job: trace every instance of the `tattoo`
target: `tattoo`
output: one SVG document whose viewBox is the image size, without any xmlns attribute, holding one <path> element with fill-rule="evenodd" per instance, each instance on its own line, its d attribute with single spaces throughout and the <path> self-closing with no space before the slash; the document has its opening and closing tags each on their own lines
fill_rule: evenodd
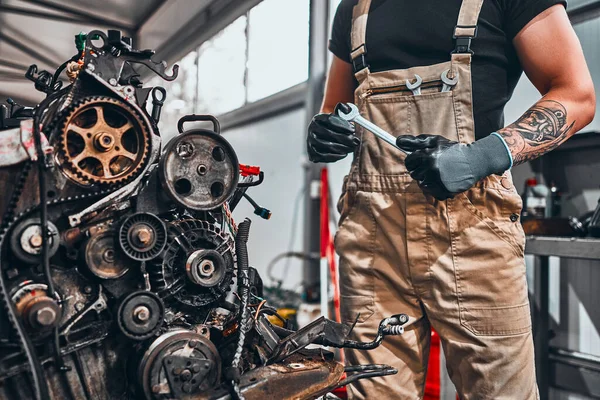
<svg viewBox="0 0 600 400">
<path fill-rule="evenodd" d="M 499 131 L 505 140 L 513 156 L 515 165 L 532 160 L 554 149 L 567 140 L 576 121 L 567 126 L 567 113 L 565 107 L 559 102 L 552 100 L 541 100 L 528 110 L 521 118 L 511 125 Z"/>
</svg>

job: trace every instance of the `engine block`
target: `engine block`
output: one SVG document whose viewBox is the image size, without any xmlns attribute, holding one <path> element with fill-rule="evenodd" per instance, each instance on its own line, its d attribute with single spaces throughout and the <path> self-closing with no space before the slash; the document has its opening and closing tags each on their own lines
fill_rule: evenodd
<svg viewBox="0 0 600 400">
<path fill-rule="evenodd" d="M 247 243 L 251 220 L 236 224 L 230 214 L 249 188 L 262 183 L 264 175 L 240 176 L 241 165 L 233 148 L 221 134 L 218 122 L 213 116 L 184 116 L 178 125 L 179 135 L 163 145 L 157 124 L 166 92 L 162 87 L 145 88 L 136 68 L 145 67 L 168 81 L 177 78 L 177 65 L 168 74 L 164 63 L 153 62 L 151 50 L 134 50 L 131 41 L 116 31 L 94 31 L 79 37 L 81 45 L 76 55 L 53 74 L 31 67 L 27 75 L 48 97 L 33 109 L 19 108 L 2 120 L 0 135 L 17 149 L 1 163 L 0 233 L 0 399 L 126 399 L 313 398 L 362 377 L 396 373 L 388 366 L 364 366 L 360 369 L 344 368 L 327 350 L 306 349 L 309 344 L 370 349 L 380 344 L 386 334 L 398 334 L 408 319 L 403 314 L 385 319 L 371 344 L 350 341 L 351 327 L 322 318 L 295 332 L 264 298 L 261 275 L 249 265 Z M 199 129 L 184 130 L 184 122 L 205 121 L 213 123 L 213 130 Z M 66 68 L 71 83 L 65 87 L 56 78 Z M 153 93 L 152 111 L 146 111 L 149 94 Z"/>
</svg>

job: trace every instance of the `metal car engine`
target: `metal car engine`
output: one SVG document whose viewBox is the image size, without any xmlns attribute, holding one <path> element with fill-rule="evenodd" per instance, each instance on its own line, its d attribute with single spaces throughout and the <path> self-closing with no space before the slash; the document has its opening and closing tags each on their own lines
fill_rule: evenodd
<svg viewBox="0 0 600 400">
<path fill-rule="evenodd" d="M 163 144 L 157 125 L 166 93 L 163 87 L 144 87 L 139 67 L 168 81 L 177 78 L 177 64 L 168 72 L 165 63 L 152 61 L 153 50 L 138 50 L 118 31 L 96 31 L 76 36 L 77 54 L 52 74 L 32 65 L 26 75 L 47 97 L 34 108 L 22 107 L 9 100 L 10 108 L 0 105 L 0 211 L 3 216 L 0 227 L 0 399 L 140 399 L 315 398 L 358 379 L 397 373 L 386 365 L 342 366 L 325 347 L 372 349 L 378 346 L 386 335 L 399 335 L 408 319 L 403 313 L 383 320 L 371 343 L 359 343 L 349 339 L 352 327 L 322 317 L 295 331 L 263 297 L 263 283 L 257 271 L 249 265 L 247 242 L 250 230 L 249 218 L 236 225 L 231 212 L 251 188 L 263 183 L 264 175 L 259 168 L 240 164 L 233 148 L 221 134 L 218 119 L 207 115 L 185 115 L 178 123 L 179 135 Z M 211 123 L 214 129 L 184 129 L 186 124 L 199 121 Z M 59 78 L 64 70 L 71 81 L 65 88 Z M 256 206 L 256 215 L 269 218 L 268 210 Z"/>
</svg>

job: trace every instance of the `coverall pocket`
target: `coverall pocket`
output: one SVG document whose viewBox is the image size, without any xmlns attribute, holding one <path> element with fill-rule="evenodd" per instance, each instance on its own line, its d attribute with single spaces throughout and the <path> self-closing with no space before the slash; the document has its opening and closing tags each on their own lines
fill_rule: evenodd
<svg viewBox="0 0 600 400">
<path fill-rule="evenodd" d="M 519 206 L 511 188 L 499 188 L 493 180 L 486 180 L 468 191 L 460 194 L 448 202 L 450 211 L 453 258 L 461 325 L 476 336 L 517 335 L 531 331 L 531 322 L 525 273 L 525 266 L 521 239 L 514 236 L 512 224 L 520 224 L 509 217 L 514 208 Z"/>
<path fill-rule="evenodd" d="M 524 236 L 519 235 L 519 229 L 522 233 L 518 219 L 520 208 L 518 213 L 514 204 L 519 201 L 509 190 L 501 190 L 495 187 L 477 186 L 466 192 L 457 195 L 462 202 L 466 210 L 487 226 L 489 230 L 511 247 L 517 257 L 522 257 L 524 250 Z"/>
<path fill-rule="evenodd" d="M 467 308 L 461 309 L 461 321 L 464 326 L 478 336 L 504 335 L 506 336 L 523 334 L 531 331 L 531 320 L 529 303 L 512 306 L 491 308 Z"/>
<path fill-rule="evenodd" d="M 336 251 L 339 255 L 340 288 L 342 304 L 342 310 L 347 316 L 352 314 L 353 321 L 358 312 L 362 313 L 359 321 L 364 321 L 373 314 L 374 294 L 374 273 L 373 269 L 375 225 L 370 203 L 370 194 L 365 192 L 347 191 L 347 200 L 351 199 L 351 204 L 344 207 L 349 207 L 347 214 L 342 220 L 335 236 L 334 242 Z"/>
</svg>

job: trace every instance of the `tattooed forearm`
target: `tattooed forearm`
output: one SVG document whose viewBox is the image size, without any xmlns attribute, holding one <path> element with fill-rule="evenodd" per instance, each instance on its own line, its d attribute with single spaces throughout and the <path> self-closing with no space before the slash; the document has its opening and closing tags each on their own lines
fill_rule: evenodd
<svg viewBox="0 0 600 400">
<path fill-rule="evenodd" d="M 552 100 L 541 100 L 528 110 L 521 118 L 511 125 L 497 132 L 502 135 L 508 145 L 513 157 L 515 165 L 532 160 L 554 149 L 564 142 L 569 138 L 575 122 L 567 124 L 567 113 L 565 107 L 559 102 Z"/>
</svg>

